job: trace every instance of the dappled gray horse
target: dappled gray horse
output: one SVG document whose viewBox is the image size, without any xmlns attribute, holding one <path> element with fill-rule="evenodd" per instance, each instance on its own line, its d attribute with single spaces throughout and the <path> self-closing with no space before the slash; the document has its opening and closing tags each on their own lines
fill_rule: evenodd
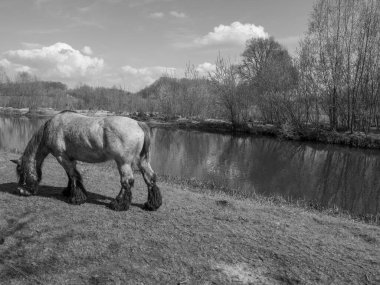
<svg viewBox="0 0 380 285">
<path fill-rule="evenodd" d="M 53 155 L 66 171 L 69 182 L 62 194 L 68 198 L 69 203 L 76 204 L 83 204 L 87 198 L 87 193 L 83 184 L 82 178 L 76 167 L 76 160 L 91 163 L 104 162 L 110 160 L 115 160 L 120 174 L 121 184 L 121 190 L 117 197 L 111 202 L 110 207 L 115 210 L 127 210 L 130 205 L 132 196 L 131 189 L 134 183 L 132 166 L 135 165 L 139 168 L 148 187 L 148 200 L 144 205 L 147 210 L 156 210 L 161 206 L 162 202 L 160 191 L 156 184 L 156 175 L 149 164 L 150 128 L 144 123 L 125 117 L 114 116 L 110 117 L 89 117 L 70 111 L 63 111 L 47 121 L 34 135 L 28 143 L 22 156 L 17 160 L 11 160 L 17 164 L 17 172 L 19 179 L 17 190 L 19 194 L 27 196 L 37 193 L 39 183 L 42 176 L 42 165 L 44 160 L 49 153 Z"/>
</svg>

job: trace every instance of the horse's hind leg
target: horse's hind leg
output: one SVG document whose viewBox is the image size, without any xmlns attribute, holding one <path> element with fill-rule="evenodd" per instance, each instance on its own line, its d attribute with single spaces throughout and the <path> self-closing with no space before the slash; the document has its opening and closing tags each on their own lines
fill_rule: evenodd
<svg viewBox="0 0 380 285">
<path fill-rule="evenodd" d="M 131 189 L 132 188 L 134 184 L 133 173 L 131 166 L 132 165 L 127 163 L 121 164 L 123 163 L 118 163 L 118 167 L 120 175 L 121 181 L 121 189 L 117 197 L 111 202 L 110 207 L 112 209 L 116 211 L 121 211 L 128 210 L 131 203 L 132 198 L 132 194 Z"/>
<path fill-rule="evenodd" d="M 57 159 L 59 163 L 63 166 L 68 176 L 69 180 L 67 188 L 63 192 L 62 194 L 68 197 L 68 202 L 72 204 L 76 204 L 77 205 L 82 204 L 86 201 L 87 197 L 87 193 L 83 185 L 82 178 L 80 174 L 76 168 L 76 162 L 65 158 L 60 155 Z"/>
<path fill-rule="evenodd" d="M 157 210 L 162 204 L 162 198 L 161 193 L 159 188 L 156 184 L 156 179 L 157 181 L 156 175 L 151 167 L 151 166 L 148 160 L 144 158 L 140 161 L 139 168 L 143 176 L 145 182 L 148 188 L 148 197 L 147 201 L 144 205 L 145 210 L 153 211 Z"/>
</svg>

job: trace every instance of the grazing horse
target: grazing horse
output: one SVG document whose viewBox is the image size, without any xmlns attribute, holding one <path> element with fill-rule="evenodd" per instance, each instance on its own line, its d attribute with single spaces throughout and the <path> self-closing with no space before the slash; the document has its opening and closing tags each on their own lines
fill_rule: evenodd
<svg viewBox="0 0 380 285">
<path fill-rule="evenodd" d="M 72 111 L 63 111 L 50 119 L 36 132 L 27 145 L 23 155 L 17 160 L 11 160 L 17 164 L 16 170 L 19 178 L 17 190 L 20 195 L 29 196 L 37 193 L 42 174 L 42 165 L 44 160 L 49 153 L 53 155 L 65 170 L 68 177 L 68 185 L 61 193 L 68 198 L 68 202 L 74 204 L 83 204 L 87 198 L 87 192 L 83 184 L 82 178 L 76 167 L 76 162 L 81 161 L 89 163 L 97 163 L 115 159 L 120 175 L 121 189 L 117 197 L 111 202 L 110 207 L 116 211 L 128 210 L 132 196 L 131 189 L 134 184 L 132 165 L 137 166 L 141 172 L 148 189 L 148 198 L 144 206 L 147 210 L 156 210 L 162 205 L 162 199 L 160 191 L 156 184 L 156 175 L 149 164 L 150 130 L 146 124 L 126 117 L 115 116 L 107 117 L 88 117 Z"/>
</svg>

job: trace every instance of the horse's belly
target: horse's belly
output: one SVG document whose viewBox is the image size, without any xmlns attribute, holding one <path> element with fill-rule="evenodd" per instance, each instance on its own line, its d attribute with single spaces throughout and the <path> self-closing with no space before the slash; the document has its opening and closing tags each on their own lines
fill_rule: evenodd
<svg viewBox="0 0 380 285">
<path fill-rule="evenodd" d="M 90 163 L 104 162 L 111 159 L 111 158 L 103 149 L 89 148 L 68 148 L 66 151 L 67 154 L 71 159 Z"/>
<path fill-rule="evenodd" d="M 111 158 L 107 150 L 104 146 L 103 141 L 97 137 L 89 135 L 85 136 L 83 134 L 78 136 L 74 138 L 70 137 L 65 140 L 65 151 L 68 156 L 72 159 L 91 163 L 96 162 L 103 162 L 109 160 Z"/>
</svg>

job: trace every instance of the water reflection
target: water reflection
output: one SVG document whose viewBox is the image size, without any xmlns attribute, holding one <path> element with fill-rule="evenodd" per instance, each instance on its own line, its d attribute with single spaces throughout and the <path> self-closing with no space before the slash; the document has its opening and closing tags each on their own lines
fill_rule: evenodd
<svg viewBox="0 0 380 285">
<path fill-rule="evenodd" d="M 379 212 L 380 198 L 380 176 L 375 174 L 380 173 L 380 151 L 365 151 L 333 146 L 289 142 L 260 137 L 250 137 L 242 138 L 230 136 L 178 130 L 171 130 L 155 129 L 154 134 L 155 145 L 153 147 L 152 163 L 155 169 L 162 173 L 186 177 L 194 177 L 232 188 L 239 188 L 247 193 L 256 191 L 265 195 L 280 194 L 288 198 L 312 200 L 329 207 L 336 205 L 351 212 L 358 214 L 375 214 Z"/>
<path fill-rule="evenodd" d="M 16 152 L 22 152 L 24 149 L 28 141 L 34 133 L 46 120 L 40 119 L 35 118 L 31 119 L 23 117 L 18 117 L 16 118 L 8 116 L 0 116 L 0 150 L 4 150 Z"/>
<path fill-rule="evenodd" d="M 380 152 L 351 149 L 342 147 L 289 142 L 260 137 L 235 137 L 231 136 L 179 130 L 153 129 L 152 165 L 158 173 L 189 178 L 193 177 L 234 189 L 238 188 L 247 193 L 259 192 L 267 195 L 280 194 L 288 198 L 297 199 L 302 198 L 315 201 L 329 207 L 336 205 L 355 214 L 379 214 L 380 193 Z M 0 116 L 0 150 L 22 151 L 30 137 L 44 121 L 39 119 L 13 118 Z"/>
</svg>

